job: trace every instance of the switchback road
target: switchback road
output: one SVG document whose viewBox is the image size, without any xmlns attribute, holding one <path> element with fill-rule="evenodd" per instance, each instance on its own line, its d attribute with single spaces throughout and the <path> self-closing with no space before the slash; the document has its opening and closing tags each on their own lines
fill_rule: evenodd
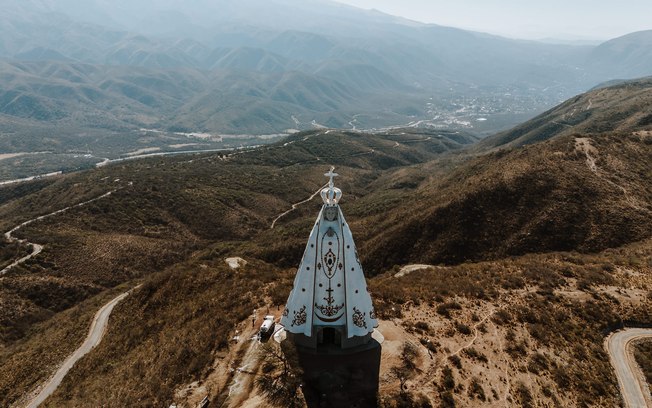
<svg viewBox="0 0 652 408">
<path fill-rule="evenodd" d="M 13 233 L 21 228 L 37 221 L 39 221 L 67 211 L 73 208 L 80 207 L 109 196 L 117 190 L 113 190 L 100 196 L 84 202 L 58 210 L 54 212 L 31 219 L 20 224 L 4 234 L 7 241 L 12 242 L 20 242 L 29 245 L 32 249 L 31 253 L 15 261 L 11 264 L 0 271 L 0 277 L 4 275 L 14 267 L 23 263 L 42 252 L 43 248 L 42 246 L 34 243 L 30 243 L 25 240 L 21 240 L 13 237 Z"/>
</svg>

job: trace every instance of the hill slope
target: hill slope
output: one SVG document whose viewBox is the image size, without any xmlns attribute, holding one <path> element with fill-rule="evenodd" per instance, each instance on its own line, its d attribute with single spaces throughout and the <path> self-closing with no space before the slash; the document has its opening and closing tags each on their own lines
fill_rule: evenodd
<svg viewBox="0 0 652 408">
<path fill-rule="evenodd" d="M 470 159 L 443 175 L 433 175 L 413 193 L 405 195 L 405 204 L 386 215 L 379 215 L 372 218 L 380 225 L 369 228 L 373 221 L 365 220 L 367 239 L 361 249 L 365 263 L 378 272 L 389 265 L 413 263 L 455 263 L 539 252 L 576 250 L 588 253 L 652 237 L 652 194 L 649 181 L 652 174 L 652 136 L 640 136 L 623 133 L 612 133 L 599 135 L 559 136 L 547 142 Z M 425 166 L 424 171 L 441 172 L 437 167 Z M 372 196 L 363 199 L 374 201 Z"/>
<path fill-rule="evenodd" d="M 342 202 L 368 273 L 382 273 L 369 281 L 386 340 L 382 362 L 381 399 L 395 401 L 398 383 L 390 374 L 397 358 L 396 352 L 406 340 L 415 343 L 423 371 L 411 378 L 413 398 L 425 398 L 435 404 L 448 400 L 474 405 L 483 394 L 487 400 L 561 402 L 570 406 L 594 403 L 613 405 L 619 396 L 602 348 L 602 334 L 623 319 L 652 322 L 649 312 L 649 241 L 593 255 L 558 253 L 501 258 L 513 254 L 564 249 L 585 251 L 650 237 L 650 138 L 619 134 L 586 137 L 591 141 L 564 136 L 532 146 L 475 157 L 438 155 L 473 139 L 454 133 L 419 134 L 414 130 L 399 130 L 379 136 L 325 131 L 296 134 L 284 143 L 238 154 L 148 159 L 5 189 L 1 222 L 5 229 L 25 219 L 118 188 L 108 199 L 28 226 L 19 235 L 45 245 L 45 252 L 0 280 L 4 348 L 0 356 L 0 388 L 5 406 L 23 398 L 71 349 L 43 339 L 77 342 L 94 310 L 113 293 L 109 288 L 124 282 L 146 281 L 142 287 L 116 308 L 104 342 L 74 367 L 47 405 L 114 403 L 121 406 L 137 400 L 161 404 L 186 401 L 190 406 L 208 392 L 212 400 L 229 403 L 229 366 L 239 360 L 241 343 L 231 341 L 236 326 L 242 336 L 250 332 L 250 309 L 283 304 L 290 288 L 296 266 L 319 204 L 311 201 L 281 219 L 271 231 L 271 219 L 307 198 L 323 183 L 324 163 L 338 165 L 338 184 L 346 193 Z M 492 260 L 428 269 L 396 279 L 394 265 L 413 261 L 459 263 L 467 259 Z M 245 256 L 250 265 L 235 272 L 225 266 L 225 256 Z M 453 392 L 457 383 L 478 394 Z M 143 386 L 133 387 L 133 378 L 143 378 Z M 630 188 L 625 195 L 616 184 Z M 202 388 L 187 386 L 201 380 Z M 494 362 L 486 368 L 483 358 Z"/>
<path fill-rule="evenodd" d="M 479 148 L 512 147 L 530 144 L 549 139 L 559 135 L 567 135 L 589 133 L 600 133 L 609 131 L 628 132 L 652 129 L 652 81 L 652 77 L 628 81 L 623 81 L 607 87 L 600 87 L 584 94 L 577 96 L 523 124 L 519 125 L 512 129 L 487 138 L 478 144 Z"/>
<path fill-rule="evenodd" d="M 652 231 L 652 135 L 635 126 L 630 131 L 559 135 L 540 143 L 474 155 L 461 149 L 476 139 L 464 133 L 401 129 L 373 134 L 327 130 L 294 134 L 284 142 L 252 150 L 123 162 L 86 172 L 0 188 L 0 227 L 7 231 L 23 221 L 113 191 L 108 197 L 23 227 L 15 235 L 45 246 L 41 254 L 0 278 L 1 300 L 0 403 L 7 406 L 20 400 L 54 369 L 84 331 L 84 324 L 113 288 L 144 281 L 144 285 L 116 309 L 105 342 L 76 365 L 46 405 L 59 406 L 73 400 L 75 405 L 184 402 L 191 406 L 209 392 L 220 404 L 228 400 L 231 375 L 249 342 L 250 308 L 282 305 L 291 286 L 295 268 L 320 204 L 307 199 L 325 183 L 324 173 L 332 163 L 341 175 L 336 183 L 346 192 L 341 203 L 355 237 L 386 338 L 381 365 L 381 400 L 389 402 L 407 396 L 434 404 L 453 401 L 473 407 L 478 401 L 567 406 L 618 405 L 619 395 L 602 346 L 603 334 L 623 320 L 650 324 L 650 254 Z M 420 371 L 410 377 L 408 393 L 400 393 L 393 369 L 406 339 L 415 344 Z M 411 262 L 447 264 L 397 277 L 398 266 Z M 236 272 L 223 264 L 226 256 L 243 256 L 251 264 Z M 3 259 L 26 249 L 1 243 Z M 249 396 L 260 406 L 260 396 L 251 388 Z M 237 333 L 247 340 L 229 342 Z M 142 386 L 133 387 L 134 378 L 142 379 Z"/>
</svg>

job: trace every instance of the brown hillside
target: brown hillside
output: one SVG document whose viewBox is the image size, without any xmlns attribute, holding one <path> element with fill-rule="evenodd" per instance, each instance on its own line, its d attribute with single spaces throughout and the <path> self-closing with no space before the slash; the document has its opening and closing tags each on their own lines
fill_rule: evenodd
<svg viewBox="0 0 652 408">
<path fill-rule="evenodd" d="M 457 263 L 469 260 L 493 259 L 510 255 L 561 250 L 595 251 L 637 241 L 652 235 L 652 138 L 625 134 L 604 134 L 587 137 L 562 136 L 541 144 L 490 154 L 466 161 L 444 177 L 432 177 L 413 193 L 406 194 L 400 207 L 373 218 L 377 225 L 367 220 L 358 223 L 362 229 L 358 236 L 366 236 L 361 252 L 366 266 L 373 271 L 381 271 L 389 266 L 410 263 Z M 373 201 L 377 196 L 371 195 L 360 201 Z"/>
<path fill-rule="evenodd" d="M 638 130 L 652 130 L 652 77 L 648 77 L 594 90 L 577 96 L 527 122 L 512 129 L 487 138 L 482 141 L 477 145 L 476 150 L 488 149 L 499 147 L 516 147 L 543 141 L 559 135 L 571 135 L 576 133 L 591 134 L 616 131 L 625 132 L 632 132 Z"/>
<path fill-rule="evenodd" d="M 56 179 L 0 188 L 0 229 L 7 231 L 24 221 L 89 200 L 112 190 L 110 196 L 33 223 L 17 231 L 14 235 L 45 246 L 42 253 L 0 278 L 0 323 L 0 345 L 10 345 L 27 335 L 31 326 L 114 286 L 157 272 L 191 257 L 193 252 L 216 242 L 220 243 L 216 251 L 228 252 L 268 230 L 274 218 L 314 193 L 324 182 L 323 174 L 331 163 L 338 165 L 343 175 L 342 180 L 351 198 L 364 192 L 366 186 L 386 171 L 428 161 L 442 153 L 475 140 L 460 134 L 439 137 L 411 132 L 378 136 L 363 134 L 320 131 L 298 134 L 278 145 L 232 154 L 210 154 L 170 158 L 157 158 L 123 163 L 88 172 L 69 175 Z M 28 252 L 27 247 L 0 241 L 0 265 L 7 264 L 17 256 Z M 293 264 L 296 253 L 293 247 L 283 246 L 278 258 L 287 259 L 280 264 Z M 279 229 L 301 215 L 302 208 L 282 219 Z"/>
<path fill-rule="evenodd" d="M 398 388 L 389 372 L 404 339 L 418 343 L 422 370 L 410 384 L 410 395 L 422 393 L 429 402 L 457 401 L 460 406 L 474 406 L 484 392 L 485 401 L 576 406 L 618 404 L 618 393 L 601 347 L 602 334 L 623 318 L 650 323 L 650 241 L 593 255 L 552 251 L 596 252 L 652 237 L 652 138 L 646 133 L 611 133 L 559 136 L 542 143 L 475 156 L 440 155 L 469 142 L 437 134 L 363 134 L 320 131 L 295 135 L 283 144 L 244 152 L 141 160 L 59 178 L 32 188 L 10 188 L 0 207 L 0 225 L 6 230 L 26 220 L 115 190 L 112 196 L 26 226 L 15 235 L 46 246 L 42 254 L 0 278 L 0 320 L 3 324 L 0 353 L 2 406 L 16 403 L 54 370 L 111 288 L 127 283 L 146 282 L 115 309 L 105 341 L 77 364 L 45 406 L 114 405 L 163 405 L 183 401 L 182 389 L 211 390 L 219 404 L 228 392 L 228 362 L 239 362 L 241 348 L 229 344 L 236 327 L 247 326 L 252 307 L 283 303 L 292 284 L 293 268 L 298 261 L 320 202 L 306 201 L 271 228 L 274 218 L 311 196 L 325 181 L 323 174 L 332 162 L 342 175 L 336 182 L 346 192 L 341 204 L 353 231 L 366 272 L 380 275 L 369 280 L 379 314 L 388 328 L 380 399 L 392 402 Z M 396 278 L 394 266 L 413 262 L 451 265 Z M 250 264 L 235 272 L 224 265 L 225 256 L 244 256 Z M 224 370 L 221 386 L 202 387 L 215 370 Z M 44 345 L 47 338 L 66 340 L 66 347 Z M 44 360 L 49 366 L 31 370 Z M 16 249 L 3 244 L 7 254 Z"/>
</svg>

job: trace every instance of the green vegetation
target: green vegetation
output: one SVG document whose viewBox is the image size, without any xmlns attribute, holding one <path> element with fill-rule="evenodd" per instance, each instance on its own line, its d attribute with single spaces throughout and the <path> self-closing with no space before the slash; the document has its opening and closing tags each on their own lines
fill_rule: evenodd
<svg viewBox="0 0 652 408">
<path fill-rule="evenodd" d="M 407 381 L 415 377 L 419 370 L 417 360 L 419 353 L 418 348 L 413 344 L 409 342 L 404 342 L 400 349 L 399 364 L 390 368 L 391 374 L 399 383 L 399 392 L 395 395 L 387 396 L 381 399 L 379 406 L 383 408 L 426 408 L 431 406 L 427 397 L 410 391 L 407 386 Z"/>
<path fill-rule="evenodd" d="M 526 385 L 521 382 L 516 384 L 515 391 L 516 397 L 519 405 L 525 408 L 529 408 L 533 407 L 534 400 L 530 391 Z"/>
<path fill-rule="evenodd" d="M 484 389 L 481 384 L 479 380 L 477 378 L 473 378 L 471 381 L 468 392 L 469 396 L 472 400 L 477 398 L 478 400 L 483 402 L 486 401 L 486 397 Z"/>
<path fill-rule="evenodd" d="M 481 352 L 472 347 L 470 347 L 463 350 L 463 352 L 464 356 L 472 359 L 482 363 L 488 363 L 488 360 L 486 356 Z"/>
<path fill-rule="evenodd" d="M 440 388 L 447 391 L 451 391 L 455 389 L 455 381 L 452 369 L 450 367 L 446 366 L 443 368 L 443 372 L 442 381 Z"/>
<path fill-rule="evenodd" d="M 14 260 L 19 259 L 25 256 L 31 252 L 30 249 L 26 246 L 16 242 L 9 242 L 5 240 L 4 237 L 0 238 L 0 270 L 11 264 Z"/>
</svg>

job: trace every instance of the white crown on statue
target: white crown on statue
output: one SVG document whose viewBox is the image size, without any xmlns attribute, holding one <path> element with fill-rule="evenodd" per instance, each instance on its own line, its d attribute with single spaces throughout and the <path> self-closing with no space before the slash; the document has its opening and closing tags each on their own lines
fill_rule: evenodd
<svg viewBox="0 0 652 408">
<path fill-rule="evenodd" d="M 334 187 L 333 178 L 339 175 L 333 172 L 334 168 L 330 168 L 332 169 L 327 173 L 323 175 L 330 178 L 328 187 L 321 190 L 321 196 L 324 203 L 329 206 L 336 206 L 339 202 L 342 196 L 342 191 L 338 188 Z"/>
</svg>

